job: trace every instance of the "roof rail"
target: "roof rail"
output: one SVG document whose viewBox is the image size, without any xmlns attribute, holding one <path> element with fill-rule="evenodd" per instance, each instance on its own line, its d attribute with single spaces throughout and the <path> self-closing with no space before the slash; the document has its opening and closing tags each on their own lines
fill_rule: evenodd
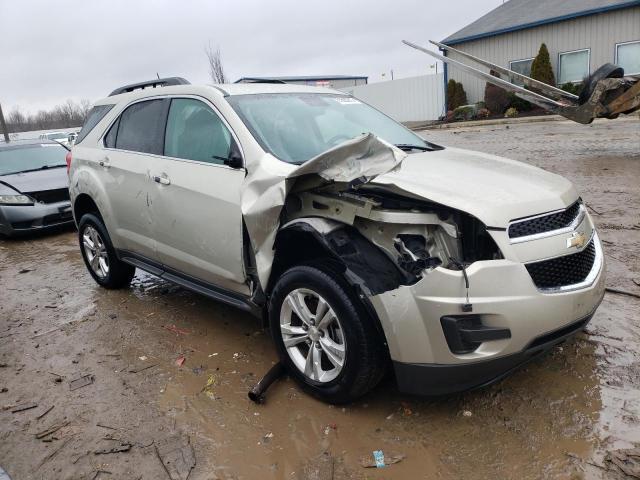
<svg viewBox="0 0 640 480">
<path fill-rule="evenodd" d="M 108 96 L 112 96 L 134 91 L 138 89 L 153 88 L 176 85 L 186 85 L 191 83 L 182 77 L 166 77 L 168 78 L 155 79 L 143 82 L 135 83 L 120 87 L 112 91 Z"/>
<path fill-rule="evenodd" d="M 263 78 L 259 77 L 244 77 L 233 83 L 256 83 L 279 84 L 286 84 L 286 82 L 282 80 L 273 78 L 266 78 L 268 77 Z"/>
</svg>

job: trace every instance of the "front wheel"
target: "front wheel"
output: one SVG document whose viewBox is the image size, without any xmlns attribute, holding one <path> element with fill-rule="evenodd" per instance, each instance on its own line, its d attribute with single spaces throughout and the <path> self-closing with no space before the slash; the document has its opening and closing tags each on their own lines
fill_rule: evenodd
<svg viewBox="0 0 640 480">
<path fill-rule="evenodd" d="M 94 214 L 84 214 L 80 220 L 78 230 L 80 247 L 85 264 L 89 272 L 98 284 L 109 289 L 116 289 L 125 287 L 129 285 L 135 273 L 135 267 L 123 262 L 118 259 L 105 226 L 100 217 Z"/>
<path fill-rule="evenodd" d="M 270 328 L 281 360 L 286 366 L 289 372 L 307 391 L 325 401 L 332 403 L 348 403 L 370 391 L 382 379 L 386 364 L 386 352 L 383 340 L 373 321 L 340 273 L 323 267 L 304 265 L 291 268 L 280 277 L 272 293 L 269 305 Z"/>
</svg>

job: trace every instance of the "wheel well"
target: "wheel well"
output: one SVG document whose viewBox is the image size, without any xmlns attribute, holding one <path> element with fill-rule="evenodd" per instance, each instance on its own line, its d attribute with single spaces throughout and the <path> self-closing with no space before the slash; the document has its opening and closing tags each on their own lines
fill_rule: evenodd
<svg viewBox="0 0 640 480">
<path fill-rule="evenodd" d="M 75 199 L 74 206 L 74 216 L 77 224 L 85 213 L 93 213 L 101 218 L 100 212 L 96 204 L 91 197 L 87 194 L 81 194 Z"/>
<path fill-rule="evenodd" d="M 277 281 L 282 274 L 291 267 L 305 263 L 309 263 L 323 258 L 330 259 L 331 255 L 318 238 L 308 231 L 293 229 L 286 229 L 279 233 L 274 246 L 275 254 L 274 260 L 267 288 L 267 294 L 270 294 Z"/>
<path fill-rule="evenodd" d="M 387 289 L 399 287 L 399 277 L 391 272 L 395 268 L 387 258 L 386 263 L 383 254 L 376 247 L 354 230 L 350 229 L 339 229 L 333 234 L 333 238 L 329 240 L 305 223 L 300 223 L 293 228 L 289 228 L 279 231 L 274 247 L 275 255 L 266 295 L 270 295 L 280 276 L 288 269 L 296 265 L 305 264 L 311 264 L 321 261 L 323 266 L 344 274 L 344 278 L 356 296 L 360 299 L 361 305 L 373 320 L 376 328 L 382 339 L 386 338 L 379 318 L 367 295 L 381 293 L 371 289 L 384 285 Z M 374 281 L 368 282 L 359 280 L 357 274 L 361 272 L 350 253 L 341 249 L 341 240 L 348 238 L 349 242 L 366 251 L 367 258 L 381 270 L 377 273 L 382 277 L 391 278 L 391 283 Z M 353 276 L 354 268 L 357 273 Z"/>
</svg>

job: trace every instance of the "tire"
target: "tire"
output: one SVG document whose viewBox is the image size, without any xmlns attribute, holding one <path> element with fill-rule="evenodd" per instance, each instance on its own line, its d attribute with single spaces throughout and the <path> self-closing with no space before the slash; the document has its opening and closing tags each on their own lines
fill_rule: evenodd
<svg viewBox="0 0 640 480">
<path fill-rule="evenodd" d="M 93 213 L 87 213 L 81 217 L 78 228 L 78 235 L 81 253 L 88 271 L 97 283 L 101 286 L 108 289 L 120 289 L 129 285 L 135 273 L 135 267 L 123 262 L 118 259 L 107 231 L 101 218 Z M 92 249 L 91 244 L 98 247 Z M 95 261 L 92 265 L 92 260 L 97 257 Z"/>
<path fill-rule="evenodd" d="M 338 404 L 349 403 L 364 395 L 378 384 L 384 375 L 388 361 L 388 356 L 383 336 L 366 310 L 340 273 L 326 266 L 309 265 L 291 267 L 278 279 L 269 301 L 269 319 L 271 331 L 280 359 L 290 374 L 307 392 L 328 403 Z M 322 312 L 328 312 L 324 319 L 314 319 L 322 302 L 324 306 L 318 316 L 323 317 Z M 310 325 L 305 325 L 302 317 L 311 317 Z"/>
</svg>

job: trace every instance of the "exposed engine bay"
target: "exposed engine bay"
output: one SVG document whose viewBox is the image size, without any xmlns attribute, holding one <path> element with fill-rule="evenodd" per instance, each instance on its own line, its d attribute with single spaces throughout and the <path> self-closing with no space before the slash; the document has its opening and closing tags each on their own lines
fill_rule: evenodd
<svg viewBox="0 0 640 480">
<path fill-rule="evenodd" d="M 350 225 L 371 243 L 379 248 L 402 271 L 406 278 L 405 284 L 414 283 L 436 267 L 458 270 L 476 261 L 502 258 L 499 249 L 480 221 L 465 213 L 433 203 L 401 196 L 374 187 L 354 189 L 345 192 L 333 191 L 330 185 L 313 191 L 293 192 L 287 199 L 284 210 L 285 222 L 305 217 L 321 217 Z"/>
</svg>

